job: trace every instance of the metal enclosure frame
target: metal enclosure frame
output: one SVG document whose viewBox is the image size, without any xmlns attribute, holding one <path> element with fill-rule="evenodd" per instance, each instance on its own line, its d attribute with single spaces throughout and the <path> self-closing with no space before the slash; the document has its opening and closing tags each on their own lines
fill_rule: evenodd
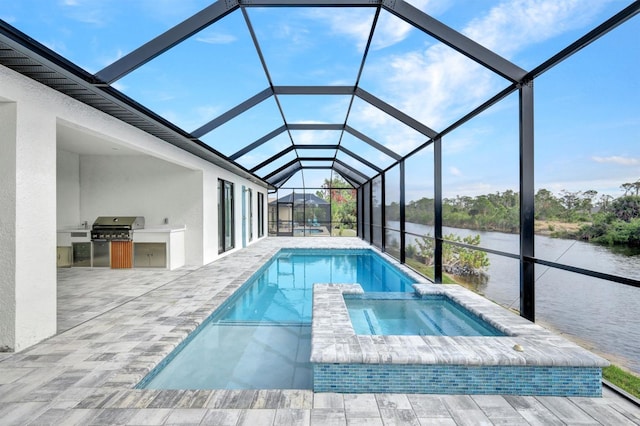
<svg viewBox="0 0 640 426">
<path fill-rule="evenodd" d="M 534 84 L 536 78 L 616 27 L 640 13 L 640 2 L 634 2 L 609 19 L 532 70 L 526 71 L 467 37 L 402 0 L 219 0 L 206 8 L 114 62 L 95 74 L 90 74 L 1 20 L 0 21 L 0 63 L 91 106 L 156 136 L 165 141 L 272 190 L 281 187 L 297 172 L 304 169 L 331 169 L 340 175 L 357 190 L 358 220 L 358 236 L 374 244 L 374 213 L 372 193 L 374 179 L 382 179 L 381 217 L 382 235 L 381 249 L 385 250 L 384 181 L 386 171 L 399 164 L 400 173 L 400 227 L 401 239 L 399 261 L 405 262 L 405 160 L 433 143 L 434 150 L 434 175 L 423 177 L 434 181 L 435 282 L 442 282 L 443 207 L 442 202 L 442 142 L 448 134 L 511 94 L 518 92 L 519 106 L 519 162 L 520 242 L 518 255 L 477 247 L 470 248 L 517 259 L 520 266 L 520 314 L 530 320 L 535 321 L 535 265 L 542 265 L 632 286 L 640 287 L 640 280 L 611 275 L 536 258 L 534 250 Z M 118 91 L 111 84 L 200 31 L 236 11 L 242 14 L 268 80 L 268 87 L 191 132 L 186 132 Z M 399 18 L 508 81 L 507 87 L 445 129 L 438 132 L 359 87 L 360 80 L 380 13 L 384 10 Z M 271 80 L 269 70 L 246 9 L 253 7 L 360 7 L 375 8 L 373 22 L 354 86 L 275 86 Z M 227 157 L 201 141 L 203 136 L 270 98 L 275 99 L 283 124 Z M 403 157 L 347 123 L 354 99 L 359 99 L 424 136 L 425 142 Z M 289 124 L 278 99 L 285 95 L 341 95 L 350 97 L 350 104 L 344 122 L 325 124 Z M 236 160 L 283 133 L 288 135 L 292 145 L 251 168 L 242 167 Z M 290 132 L 296 130 L 332 130 L 340 132 L 340 142 L 330 145 L 297 145 Z M 393 164 L 385 168 L 378 166 L 373 160 L 346 148 L 341 142 L 346 133 L 392 159 Z M 259 173 L 261 169 L 289 152 L 294 152 L 295 159 L 269 172 Z M 370 175 L 338 159 L 338 151 L 373 170 L 376 174 Z M 303 150 L 335 149 L 335 156 L 300 155 Z M 302 165 L 302 162 L 331 162 L 331 166 Z"/>
</svg>

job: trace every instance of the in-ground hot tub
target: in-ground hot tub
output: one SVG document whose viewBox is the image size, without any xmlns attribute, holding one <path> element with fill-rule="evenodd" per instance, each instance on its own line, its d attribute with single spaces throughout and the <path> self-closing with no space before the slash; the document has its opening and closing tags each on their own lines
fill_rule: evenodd
<svg viewBox="0 0 640 426">
<path fill-rule="evenodd" d="M 376 393 L 494 394 L 601 397 L 601 368 L 610 365 L 607 361 L 564 339 L 457 285 L 415 284 L 417 297 L 432 296 L 444 297 L 458 304 L 504 335 L 497 336 L 374 335 L 356 334 L 345 301 L 354 294 L 361 298 L 367 297 L 358 284 L 323 284 L 314 286 L 311 359 L 313 367 L 313 387 L 315 392 Z"/>
<path fill-rule="evenodd" d="M 443 336 L 504 336 L 504 333 L 449 298 L 441 295 L 418 296 L 410 294 L 396 294 L 392 297 L 385 293 L 370 293 L 366 295 L 345 295 L 344 298 L 355 333 L 359 335 L 420 335 Z"/>
</svg>

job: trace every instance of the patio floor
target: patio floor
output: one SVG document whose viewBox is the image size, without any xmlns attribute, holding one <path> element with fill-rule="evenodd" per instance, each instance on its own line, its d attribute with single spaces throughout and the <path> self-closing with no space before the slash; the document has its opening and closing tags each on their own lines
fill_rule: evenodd
<svg viewBox="0 0 640 426">
<path fill-rule="evenodd" d="M 58 334 L 24 351 L 13 354 L 0 354 L 0 423 L 4 425 L 51 424 L 60 425 L 125 424 L 130 425 L 197 424 L 226 425 L 395 425 L 558 424 L 605 424 L 609 425 L 640 424 L 640 408 L 605 389 L 602 398 L 576 398 L 497 396 L 314 393 L 308 390 L 211 391 L 139 390 L 132 387 L 160 361 L 280 247 L 370 247 L 357 238 L 268 238 L 201 268 L 182 268 L 176 271 L 156 270 L 58 269 Z"/>
</svg>

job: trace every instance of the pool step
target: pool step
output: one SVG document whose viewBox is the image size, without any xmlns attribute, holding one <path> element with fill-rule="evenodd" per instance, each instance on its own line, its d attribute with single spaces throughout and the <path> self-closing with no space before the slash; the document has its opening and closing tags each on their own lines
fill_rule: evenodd
<svg viewBox="0 0 640 426">
<path fill-rule="evenodd" d="M 383 334 L 381 327 L 375 314 L 372 309 L 367 308 L 362 310 L 363 315 L 368 325 L 370 331 L 372 335 L 379 335 Z"/>
</svg>

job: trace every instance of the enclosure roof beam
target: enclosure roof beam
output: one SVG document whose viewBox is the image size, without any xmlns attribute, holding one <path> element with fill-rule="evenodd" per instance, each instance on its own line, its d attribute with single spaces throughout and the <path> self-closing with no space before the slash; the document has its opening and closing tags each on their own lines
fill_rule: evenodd
<svg viewBox="0 0 640 426">
<path fill-rule="evenodd" d="M 284 149 L 271 157 L 270 157 L 264 161 L 252 168 L 252 174 L 269 164 L 281 157 L 287 154 L 295 149 L 293 145 L 290 145 Z"/>
<path fill-rule="evenodd" d="M 438 133 L 418 121 L 375 96 L 364 90 L 358 87 L 355 93 L 359 98 L 403 123 L 424 135 L 432 139 L 437 137 Z"/>
<path fill-rule="evenodd" d="M 278 182 L 287 179 L 298 171 L 302 169 L 302 167 L 298 160 L 294 160 L 293 162 L 289 163 L 288 167 L 285 167 L 277 173 L 275 172 L 270 175 L 271 176 L 264 178 L 269 182 Z"/>
<path fill-rule="evenodd" d="M 288 131 L 289 130 L 343 130 L 345 125 L 341 124 L 337 124 L 317 123 L 295 123 L 293 124 L 287 124 Z"/>
<path fill-rule="evenodd" d="M 370 179 L 369 177 L 351 166 L 345 163 L 340 160 L 336 159 L 335 164 L 340 166 L 345 170 L 351 172 L 352 175 L 358 176 L 362 178 L 364 183 L 365 182 Z"/>
<path fill-rule="evenodd" d="M 229 157 L 231 160 L 235 160 L 241 157 L 251 151 L 262 145 L 285 131 L 287 126 L 283 125 L 276 129 L 240 150 L 235 153 Z"/>
<path fill-rule="evenodd" d="M 298 157 L 298 160 L 301 161 L 312 161 L 316 162 L 319 161 L 328 161 L 332 162 L 334 161 L 334 157 Z"/>
<path fill-rule="evenodd" d="M 365 159 L 356 154 L 344 147 L 345 146 L 339 145 L 338 149 L 358 161 L 379 173 L 382 172 L 382 169 Z"/>
<path fill-rule="evenodd" d="M 356 89 L 355 86 L 274 86 L 273 89 L 274 94 L 279 95 L 353 95 Z"/>
<path fill-rule="evenodd" d="M 377 6 L 382 2 L 379 0 L 274 0 L 240 0 L 241 5 L 244 7 L 307 7 L 323 7 L 327 6 L 344 7 L 373 7 Z"/>
<path fill-rule="evenodd" d="M 344 130 L 348 133 L 359 139 L 390 157 L 397 161 L 401 160 L 402 158 L 401 156 L 394 152 L 367 136 L 348 125 L 344 126 Z"/>
<path fill-rule="evenodd" d="M 192 132 L 191 133 L 194 138 L 199 138 L 205 135 L 221 125 L 243 113 L 258 104 L 272 96 L 273 92 L 271 88 L 268 88 L 257 94 L 212 120 Z"/>
<path fill-rule="evenodd" d="M 511 62 L 467 37 L 435 19 L 408 3 L 402 0 L 384 0 L 382 3 L 382 8 L 388 11 L 462 54 L 512 82 L 520 82 L 527 72 Z"/>
<path fill-rule="evenodd" d="M 363 180 L 358 176 L 353 173 L 347 169 L 337 164 L 334 164 L 333 169 L 335 171 L 344 177 L 349 177 L 349 182 L 353 185 L 351 186 L 357 187 L 363 184 L 367 180 Z M 352 182 L 356 182 L 355 186 Z"/>
<path fill-rule="evenodd" d="M 640 2 L 635 1 L 624 9 L 571 44 L 535 68 L 529 73 L 528 78 L 534 79 L 549 69 L 590 44 L 598 39 L 613 29 L 640 13 Z"/>
<path fill-rule="evenodd" d="M 298 150 L 315 149 L 328 149 L 335 150 L 339 149 L 339 145 L 335 145 L 311 144 L 296 144 L 295 146 L 294 144 L 294 149 Z"/>
<path fill-rule="evenodd" d="M 334 171 L 340 175 L 344 179 L 355 189 L 356 189 L 361 186 L 361 184 L 353 180 L 347 175 L 346 175 L 342 172 L 340 170 L 334 169 Z"/>
</svg>

